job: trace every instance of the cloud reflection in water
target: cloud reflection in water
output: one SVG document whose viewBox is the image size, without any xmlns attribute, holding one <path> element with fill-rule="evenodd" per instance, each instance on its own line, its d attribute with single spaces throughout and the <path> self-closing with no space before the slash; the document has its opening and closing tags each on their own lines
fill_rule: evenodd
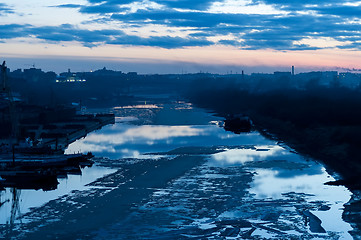
<svg viewBox="0 0 361 240">
<path fill-rule="evenodd" d="M 229 164 L 243 164 L 247 162 L 265 159 L 271 156 L 280 155 L 282 155 L 284 149 L 281 147 L 276 145 L 271 147 L 263 148 L 258 148 L 252 147 L 250 148 L 232 149 L 212 155 L 212 159 L 218 161 L 218 163 Z"/>
<path fill-rule="evenodd" d="M 204 134 L 204 129 L 194 128 L 190 126 L 158 126 L 146 125 L 129 128 L 124 129 L 124 126 L 120 125 L 115 125 L 112 129 L 113 133 L 95 134 L 91 135 L 87 138 L 87 142 L 105 143 L 114 144 L 121 144 L 129 142 L 133 142 L 146 141 L 151 145 L 154 143 L 148 140 L 159 140 L 172 138 L 177 137 L 186 137 L 195 136 L 199 135 Z"/>
<path fill-rule="evenodd" d="M 167 125 L 144 125 L 140 126 L 130 124 L 126 122 L 117 122 L 116 124 L 102 128 L 102 129 L 91 133 L 86 137 L 71 144 L 66 151 L 67 153 L 80 152 L 86 152 L 90 151 L 99 156 L 103 156 L 115 159 L 134 156 L 138 156 L 142 158 L 140 154 L 155 152 L 163 152 L 186 146 L 234 146 L 250 144 L 274 144 L 270 140 L 266 140 L 258 133 L 243 134 L 239 135 L 233 134 L 232 138 L 224 129 L 214 125 L 171 126 Z M 136 154 L 128 154 L 132 152 L 139 152 Z M 124 152 L 125 148 L 127 152 Z"/>
</svg>

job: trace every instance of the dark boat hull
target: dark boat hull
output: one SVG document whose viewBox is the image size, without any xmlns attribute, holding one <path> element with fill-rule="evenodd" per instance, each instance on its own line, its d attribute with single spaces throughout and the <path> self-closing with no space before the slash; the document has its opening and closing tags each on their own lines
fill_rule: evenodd
<svg viewBox="0 0 361 240">
<path fill-rule="evenodd" d="M 55 189 L 59 183 L 57 179 L 57 176 L 55 172 L 38 170 L 39 171 L 22 171 L 10 169 L 6 171 L 0 171 L 0 177 L 4 180 L 0 182 L 0 186 L 5 187 L 15 187 L 19 189 L 36 189 L 51 190 Z"/>
</svg>

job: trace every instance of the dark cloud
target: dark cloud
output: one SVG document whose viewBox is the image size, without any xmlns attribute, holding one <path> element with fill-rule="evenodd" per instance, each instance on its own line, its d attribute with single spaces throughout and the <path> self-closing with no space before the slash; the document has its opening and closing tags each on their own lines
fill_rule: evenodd
<svg viewBox="0 0 361 240">
<path fill-rule="evenodd" d="M 356 18 L 360 19 L 361 15 L 361 7 L 359 6 L 326 6 L 326 7 L 319 8 L 321 7 L 314 7 L 311 9 L 315 10 L 320 13 L 326 15 L 331 15 L 349 18 Z"/>
<path fill-rule="evenodd" d="M 57 7 L 64 8 L 80 8 L 80 12 L 83 13 L 103 14 L 108 13 L 119 13 L 119 9 L 124 9 L 124 5 L 130 4 L 136 2 L 140 1 L 132 0 L 88 0 L 89 5 L 66 4 L 62 5 L 58 5 Z M 154 0 L 153 2 L 160 4 L 170 9 L 177 9 L 198 10 L 206 10 L 215 2 L 218 0 L 158 0 Z"/>
<path fill-rule="evenodd" d="M 28 30 L 31 34 L 36 36 L 36 38 L 48 41 L 58 42 L 77 41 L 83 43 L 83 45 L 90 47 L 95 46 L 98 44 L 105 43 L 111 40 L 114 36 L 124 35 L 123 31 L 115 30 L 96 30 L 78 29 L 73 26 L 68 24 L 63 24 L 65 25 L 55 26 L 33 27 Z"/>
<path fill-rule="evenodd" d="M 219 2 L 215 0 L 156 0 L 157 3 L 165 5 L 170 8 L 188 9 L 197 10 L 206 10 L 215 2 Z"/>
<path fill-rule="evenodd" d="M 92 3 L 101 3 L 99 4 L 84 5 L 74 4 L 66 4 L 54 6 L 52 7 L 65 8 L 78 8 L 80 13 L 91 14 L 98 14 L 117 13 L 125 11 L 123 10 L 127 10 L 130 8 L 127 8 L 119 7 L 123 4 L 131 3 L 134 1 L 132 0 L 130 1 L 122 1 L 121 3 L 118 1 L 89 1 Z"/>
<path fill-rule="evenodd" d="M 63 5 L 52 6 L 50 7 L 65 8 L 78 8 L 82 7 L 82 5 L 76 4 L 61 4 Z"/>
<path fill-rule="evenodd" d="M 147 10 L 140 10 L 135 13 L 129 14 L 113 14 L 111 19 L 131 23 L 138 23 L 136 24 L 147 22 L 147 23 L 164 25 L 172 27 L 191 27 L 200 29 L 203 28 L 214 28 L 222 24 L 235 24 L 238 26 L 243 26 L 249 24 L 249 21 L 256 22 L 261 18 L 255 15 L 237 14 L 220 14 L 201 12 L 183 12 L 172 10 L 155 10 L 151 11 Z"/>
<path fill-rule="evenodd" d="M 111 19 L 127 23 L 136 24 L 149 23 L 162 25 L 168 27 L 190 27 L 197 32 L 189 35 L 194 37 L 221 36 L 231 34 L 242 40 L 242 48 L 253 49 L 297 50 L 309 50 L 317 48 L 303 44 L 297 44 L 297 42 L 305 38 L 312 38 L 329 37 L 341 41 L 347 39 L 350 41 L 361 41 L 361 34 L 354 29 L 360 29 L 360 24 L 356 23 L 347 23 L 336 14 L 331 14 L 331 12 L 337 12 L 334 8 L 326 7 L 322 9 L 330 14 L 312 15 L 293 13 L 286 15 L 226 14 L 222 13 L 218 14 L 202 12 L 183 12 L 172 10 L 159 10 L 155 11 L 143 10 L 130 14 L 113 14 Z M 218 43 L 239 46 L 241 42 L 234 40 L 228 41 L 222 40 Z M 341 11 L 343 8 L 339 11 L 346 15 L 353 15 L 358 11 L 352 11 L 347 8 L 347 11 Z M 349 46 L 360 48 L 357 43 Z"/>
<path fill-rule="evenodd" d="M 96 4 L 103 3 L 109 5 L 122 5 L 132 3 L 137 1 L 135 0 L 88 0 L 88 2 L 92 4 Z"/>
<path fill-rule="evenodd" d="M 113 44 L 122 45 L 145 46 L 159 47 L 168 49 L 179 48 L 194 46 L 206 46 L 213 45 L 214 43 L 202 38 L 183 38 L 179 37 L 161 36 L 154 36 L 147 38 L 143 38 L 136 36 L 131 36 L 127 35 L 129 36 L 123 36 L 113 41 L 109 42 L 109 43 Z"/>
<path fill-rule="evenodd" d="M 86 6 L 82 6 L 80 9 L 81 14 L 82 13 L 93 14 L 100 14 L 113 13 L 117 13 L 124 9 L 125 8 L 121 8 L 117 5 L 102 4 L 100 5 Z"/>
<path fill-rule="evenodd" d="M 170 49 L 175 48 L 181 48 L 191 46 L 206 46 L 214 44 L 204 38 L 189 37 L 187 38 L 164 36 L 153 36 L 145 38 L 133 35 L 128 35 L 120 30 L 94 30 L 80 29 L 68 24 L 57 26 L 50 26 L 36 27 L 29 25 L 20 25 L 12 24 L 10 25 L 0 25 L 0 39 L 8 39 L 20 37 L 27 37 L 31 36 L 50 42 L 67 42 L 74 41 L 79 42 L 88 47 L 92 47 L 103 44 L 129 45 L 138 46 L 150 46 Z"/>
<path fill-rule="evenodd" d="M 237 46 L 241 46 L 241 43 L 239 41 L 233 40 L 220 40 L 219 39 L 218 44 L 226 45 L 235 46 L 239 47 Z"/>
<path fill-rule="evenodd" d="M 354 26 L 350 26 L 339 21 L 339 19 L 331 16 L 314 16 L 294 15 L 292 16 L 288 16 L 276 18 L 270 18 L 262 22 L 264 23 L 263 27 L 256 30 L 258 31 L 250 31 L 242 36 L 247 46 L 252 49 L 259 49 L 266 48 L 278 50 L 304 50 L 317 49 L 312 47 L 302 44 L 295 43 L 305 38 L 311 38 L 330 37 L 336 39 L 342 39 L 344 35 L 348 35 L 348 30 L 352 34 L 351 32 Z M 355 39 L 361 40 L 361 36 L 356 34 Z"/>
<path fill-rule="evenodd" d="M 0 15 L 3 15 L 4 13 L 6 14 L 10 13 L 14 13 L 14 10 L 10 7 L 4 3 L 0 3 Z"/>
<path fill-rule="evenodd" d="M 279 9 L 285 10 L 296 11 L 304 10 L 308 8 L 308 6 L 316 5 L 319 6 L 323 6 L 331 4 L 338 4 L 341 2 L 338 0 L 306 0 L 302 1 L 296 0 L 281 0 L 283 1 L 277 0 L 253 0 L 251 4 L 251 5 L 255 5 L 263 3 L 263 4 L 272 5 Z"/>
<path fill-rule="evenodd" d="M 28 28 L 30 25 L 9 24 L 8 24 L 4 25 L 0 25 L 0 39 L 10 39 L 19 37 L 23 37 L 28 36 L 29 32 L 28 33 Z"/>
<path fill-rule="evenodd" d="M 356 6 L 343 5 L 344 2 L 337 0 L 307 0 L 303 1 L 293 0 L 285 0 L 281 1 L 277 0 L 253 0 L 252 4 L 257 4 L 262 3 L 272 5 L 277 9 L 289 11 L 303 11 L 312 10 L 317 12 L 318 14 L 331 15 L 343 17 L 350 17 L 361 18 L 361 7 L 357 5 L 358 1 L 354 0 L 346 1 L 349 3 L 356 3 Z"/>
<path fill-rule="evenodd" d="M 232 45 L 244 49 L 304 50 L 317 49 L 301 42 L 306 38 L 331 38 L 341 42 L 348 41 L 347 45 L 338 46 L 338 48 L 356 49 L 361 50 L 361 32 L 360 34 L 361 24 L 356 21 L 347 20 L 360 20 L 361 14 L 361 7 L 346 6 L 335 0 L 307 0 L 303 1 L 295 0 L 255 0 L 250 4 L 258 4 L 262 3 L 272 5 L 276 9 L 286 10 L 288 14 L 243 14 L 211 13 L 204 11 L 184 11 L 189 9 L 196 10 L 206 10 L 215 0 L 155 0 L 154 2 L 167 6 L 161 9 L 149 9 L 133 12 L 125 11 L 124 5 L 134 2 L 134 0 L 89 0 L 87 5 L 68 4 L 55 6 L 62 8 L 78 8 L 80 13 L 97 15 L 91 21 L 101 23 L 114 22 L 137 33 L 138 28 L 146 26 L 153 27 L 159 25 L 169 30 L 165 34 L 169 34 L 173 28 L 179 28 L 190 34 L 183 37 L 157 36 L 143 37 L 126 34 L 120 30 L 89 30 L 69 25 L 64 25 L 52 27 L 34 27 L 15 25 L 3 25 L 4 28 L 8 28 L 9 32 L 4 31 L 2 39 L 23 36 L 31 36 L 48 41 L 77 41 L 86 46 L 95 46 L 99 44 L 110 44 L 159 47 L 166 48 L 180 48 L 190 46 L 208 46 L 214 44 Z M 220 40 L 212 41 L 207 38 L 216 36 Z M 0 4 L 0 10 L 7 7 L 5 4 Z M 226 35 L 233 35 L 234 39 L 225 38 Z M 317 14 L 310 13 L 306 14 L 306 10 L 311 10 Z"/>
<path fill-rule="evenodd" d="M 189 9 L 194 10 L 207 10 L 209 6 L 210 6 L 215 2 L 219 2 L 216 0 L 154 0 L 153 2 L 163 5 L 164 5 L 169 8 Z M 138 2 L 140 1 L 130 0 L 105 0 L 107 1 L 101 0 L 89 0 L 87 1 L 91 4 L 98 4 L 102 3 L 102 4 L 110 6 L 121 5 L 129 4 L 134 2 Z"/>
</svg>

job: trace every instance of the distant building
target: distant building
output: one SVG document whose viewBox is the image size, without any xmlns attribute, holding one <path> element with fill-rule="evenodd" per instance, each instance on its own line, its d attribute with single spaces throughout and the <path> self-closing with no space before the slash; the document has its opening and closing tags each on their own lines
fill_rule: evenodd
<svg viewBox="0 0 361 240">
<path fill-rule="evenodd" d="M 96 70 L 92 72 L 92 75 L 95 76 L 112 76 L 110 77 L 119 76 L 123 74 L 121 71 L 119 71 L 109 70 L 105 67 L 102 69 Z"/>
<path fill-rule="evenodd" d="M 310 72 L 302 73 L 298 74 L 299 78 L 303 80 L 302 81 L 306 82 L 313 81 L 318 85 L 321 86 L 329 86 L 336 81 L 337 81 L 338 77 L 338 72 L 336 71 L 312 71 L 314 72 Z"/>
<path fill-rule="evenodd" d="M 86 82 L 86 80 L 78 73 L 71 73 L 69 68 L 68 72 L 62 73 L 57 77 L 56 82 L 59 83 L 69 83 L 82 82 Z"/>
<path fill-rule="evenodd" d="M 24 77 L 25 77 L 27 81 L 34 82 L 38 82 L 41 77 L 44 73 L 41 69 L 33 68 L 29 68 L 31 69 L 24 69 Z"/>
<path fill-rule="evenodd" d="M 251 77 L 262 77 L 269 78 L 273 76 L 273 74 L 265 73 L 251 73 Z"/>
<path fill-rule="evenodd" d="M 357 88 L 361 86 L 361 74 L 352 73 L 348 72 L 342 72 L 344 73 L 340 73 L 339 76 L 338 81 L 339 79 L 339 84 L 342 86 L 350 88 Z"/>
<path fill-rule="evenodd" d="M 282 77 L 286 76 L 287 77 L 291 76 L 291 72 L 286 72 L 276 71 L 275 73 L 274 71 L 274 76 L 277 77 Z"/>
<path fill-rule="evenodd" d="M 22 78 L 24 77 L 24 73 L 23 73 L 22 69 L 19 69 L 15 70 L 8 75 L 15 78 Z"/>
<path fill-rule="evenodd" d="M 138 75 L 137 72 L 128 72 L 127 75 L 132 76 L 137 76 Z"/>
</svg>

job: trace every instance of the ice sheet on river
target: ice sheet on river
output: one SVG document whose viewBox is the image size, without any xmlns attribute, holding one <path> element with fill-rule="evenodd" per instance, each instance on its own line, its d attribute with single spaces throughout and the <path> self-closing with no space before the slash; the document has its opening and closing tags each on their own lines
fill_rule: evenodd
<svg viewBox="0 0 361 240">
<path fill-rule="evenodd" d="M 35 212 L 33 216 L 44 216 L 19 228 L 18 238 L 38 237 L 45 234 L 51 239 L 55 237 L 73 237 L 77 239 L 182 239 L 199 238 L 218 239 L 223 237 L 229 239 L 235 238 L 302 239 L 331 239 L 348 238 L 349 225 L 341 221 L 342 205 L 348 199 L 341 199 L 348 196 L 346 190 L 340 187 L 322 185 L 330 178 L 320 165 L 312 161 L 307 161 L 276 145 L 262 147 L 258 152 L 256 147 L 240 146 L 229 149 L 224 149 L 209 155 L 210 149 L 204 148 L 204 152 L 196 152 L 151 160 L 141 159 L 129 159 L 120 164 L 119 170 L 91 184 L 94 188 L 86 193 L 78 192 L 49 203 Z M 103 164 L 110 160 L 103 159 Z"/>
<path fill-rule="evenodd" d="M 305 160 L 276 145 L 258 152 L 256 148 L 240 147 L 211 155 L 205 163 L 190 170 L 183 176 L 169 183 L 166 188 L 158 189 L 152 194 L 151 198 L 133 208 L 131 214 L 125 219 L 113 225 L 98 232 L 96 239 L 123 239 L 127 237 L 143 239 L 182 239 L 199 238 L 218 239 L 222 238 L 283 239 L 344 239 L 351 238 L 346 231 L 351 230 L 350 226 L 342 221 L 341 214 L 342 202 L 347 201 L 349 196 L 343 199 L 347 190 L 340 188 L 329 188 L 321 183 L 330 179 L 321 166 L 314 162 Z M 243 155 L 247 155 L 246 159 L 241 159 Z"/>
</svg>

